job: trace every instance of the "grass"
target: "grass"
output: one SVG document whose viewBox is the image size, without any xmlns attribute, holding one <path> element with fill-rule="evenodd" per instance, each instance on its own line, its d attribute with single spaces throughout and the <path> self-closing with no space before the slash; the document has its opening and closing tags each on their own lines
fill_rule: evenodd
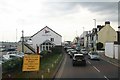
<svg viewBox="0 0 120 80">
<path fill-rule="evenodd" d="M 41 65 L 40 66 L 40 70 L 36 72 L 23 72 L 18 70 L 17 72 L 17 70 L 12 72 L 13 73 L 8 73 L 10 74 L 12 78 L 17 78 L 17 80 L 19 80 L 19 78 L 27 78 L 25 79 L 33 78 L 37 78 L 35 79 L 40 78 L 42 78 L 42 76 L 45 78 L 52 78 L 53 74 L 56 69 L 57 65 L 58 65 L 62 58 L 62 54 L 52 54 L 48 56 L 49 57 L 43 58 L 40 60 Z M 6 76 L 2 77 L 4 78 L 8 77 Z M 48 70 L 49 68 L 49 72 Z"/>
</svg>

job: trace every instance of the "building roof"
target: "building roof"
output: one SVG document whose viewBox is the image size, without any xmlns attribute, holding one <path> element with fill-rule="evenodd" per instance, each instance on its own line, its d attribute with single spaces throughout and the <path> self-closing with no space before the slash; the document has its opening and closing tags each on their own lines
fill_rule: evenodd
<svg viewBox="0 0 120 80">
<path fill-rule="evenodd" d="M 47 28 L 49 29 L 61 37 L 63 37 L 61 35 L 54 31 L 50 28 L 47 26 L 46 26 L 39 31 L 33 35 L 32 34 L 31 38 L 36 35 L 44 29 Z"/>
</svg>

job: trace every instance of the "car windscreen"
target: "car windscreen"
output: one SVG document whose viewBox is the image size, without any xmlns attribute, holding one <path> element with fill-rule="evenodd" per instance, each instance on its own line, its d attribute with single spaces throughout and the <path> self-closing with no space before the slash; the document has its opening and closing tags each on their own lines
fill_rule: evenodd
<svg viewBox="0 0 120 80">
<path fill-rule="evenodd" d="M 93 52 L 92 55 L 98 55 L 98 53 L 97 52 Z"/>
<path fill-rule="evenodd" d="M 81 51 L 85 51 L 87 50 L 83 50 Z"/>
</svg>

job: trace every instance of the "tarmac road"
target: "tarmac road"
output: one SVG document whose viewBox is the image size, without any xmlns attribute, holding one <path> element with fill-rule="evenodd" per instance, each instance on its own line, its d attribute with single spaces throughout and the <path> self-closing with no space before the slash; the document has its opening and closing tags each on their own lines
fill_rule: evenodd
<svg viewBox="0 0 120 80">
<path fill-rule="evenodd" d="M 111 64 L 101 59 L 100 61 L 92 60 L 88 59 L 87 55 L 86 57 L 87 65 L 85 66 L 77 66 L 73 67 L 72 64 L 72 59 L 68 56 L 70 55 L 65 54 L 65 57 L 63 62 L 57 74 L 56 75 L 55 80 L 58 79 L 56 80 L 61 79 L 65 79 L 63 78 L 68 79 L 66 78 L 71 79 L 73 79 L 74 80 L 78 78 L 79 80 L 79 78 L 88 79 L 97 79 L 95 78 L 102 80 L 100 79 L 105 80 L 118 80 L 118 67 L 113 65 L 114 64 Z"/>
</svg>

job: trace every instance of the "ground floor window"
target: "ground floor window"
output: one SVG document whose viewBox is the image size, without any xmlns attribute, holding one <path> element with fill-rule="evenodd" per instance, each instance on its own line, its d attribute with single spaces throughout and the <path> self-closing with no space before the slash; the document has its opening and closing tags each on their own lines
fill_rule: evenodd
<svg viewBox="0 0 120 80">
<path fill-rule="evenodd" d="M 45 50 L 49 51 L 53 46 L 54 48 L 54 44 L 50 41 L 46 41 L 48 42 L 45 42 L 40 45 L 40 49 L 41 51 Z"/>
</svg>

